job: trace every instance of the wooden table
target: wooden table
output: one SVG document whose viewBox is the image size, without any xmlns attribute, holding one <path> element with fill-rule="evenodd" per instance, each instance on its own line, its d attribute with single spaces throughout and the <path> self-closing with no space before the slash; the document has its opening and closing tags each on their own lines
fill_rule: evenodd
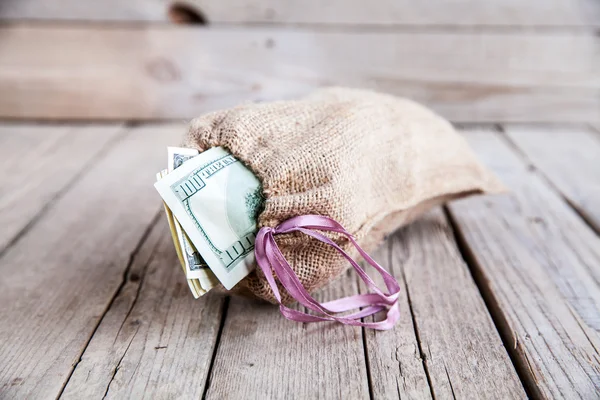
<svg viewBox="0 0 600 400">
<path fill-rule="evenodd" d="M 600 388 L 600 132 L 587 125 L 522 125 L 466 126 L 461 129 L 478 155 L 510 189 L 510 194 L 461 200 L 435 210 L 390 237 L 374 256 L 401 281 L 401 320 L 393 331 L 379 332 L 332 324 L 301 324 L 284 320 L 276 307 L 238 298 L 211 294 L 194 301 L 177 261 L 158 195 L 152 186 L 154 173 L 165 166 L 165 145 L 177 144 L 184 128 L 182 124 L 98 125 L 4 123 L 0 128 L 0 341 L 0 398 L 233 398 L 491 398 L 598 398 Z M 351 272 L 318 294 L 321 299 L 364 291 Z"/>
<path fill-rule="evenodd" d="M 600 399 L 600 2 L 596 0 L 326 0 L 0 0 L 0 387 L 0 400 L 65 398 L 236 399 L 541 398 Z M 461 200 L 434 210 L 394 235 L 373 255 L 401 281 L 401 319 L 393 331 L 379 332 L 329 324 L 298 324 L 283 319 L 276 307 L 212 293 L 194 301 L 178 264 L 158 195 L 152 186 L 155 173 L 166 166 L 165 146 L 179 144 L 185 121 L 209 111 L 246 102 L 295 98 L 320 87 L 337 85 L 372 89 L 417 100 L 458 124 L 478 155 L 507 184 L 510 194 Z M 317 295 L 323 300 L 365 290 L 350 272 Z"/>
</svg>

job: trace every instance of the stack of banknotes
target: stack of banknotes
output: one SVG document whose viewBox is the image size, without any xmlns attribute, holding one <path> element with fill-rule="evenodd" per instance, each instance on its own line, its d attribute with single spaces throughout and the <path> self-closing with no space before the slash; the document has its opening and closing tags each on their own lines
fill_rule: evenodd
<svg viewBox="0 0 600 400">
<path fill-rule="evenodd" d="M 198 298 L 220 284 L 227 289 L 231 289 L 250 272 L 254 264 L 253 250 L 257 227 L 256 220 L 261 209 L 263 200 L 260 182 L 246 167 L 222 147 L 215 147 L 201 153 L 194 149 L 187 148 L 169 147 L 167 169 L 157 173 L 155 186 L 163 199 L 166 214 L 177 254 L 194 297 Z"/>
</svg>

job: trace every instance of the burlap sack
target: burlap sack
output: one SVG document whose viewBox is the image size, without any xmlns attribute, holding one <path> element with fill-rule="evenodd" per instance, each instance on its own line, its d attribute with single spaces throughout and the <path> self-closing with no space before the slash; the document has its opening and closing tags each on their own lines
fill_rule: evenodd
<svg viewBox="0 0 600 400">
<path fill-rule="evenodd" d="M 367 252 L 376 247 L 386 235 L 434 206 L 449 200 L 475 193 L 499 191 L 502 187 L 490 173 L 478 163 L 465 141 L 449 123 L 429 110 L 409 100 L 363 90 L 332 88 L 320 90 L 301 100 L 246 105 L 205 115 L 192 121 L 184 144 L 202 151 L 215 146 L 223 146 L 250 168 L 262 182 L 265 200 L 258 226 L 275 226 L 291 217 L 308 214 L 326 215 L 341 223 Z M 323 287 L 350 266 L 334 249 L 305 235 L 289 235 L 277 239 L 279 246 L 306 289 L 310 292 Z M 261 271 L 257 269 L 235 287 L 239 291 L 248 290 L 259 297 L 274 303 L 275 299 Z M 357 254 L 342 237 L 335 240 L 355 258 Z"/>
</svg>

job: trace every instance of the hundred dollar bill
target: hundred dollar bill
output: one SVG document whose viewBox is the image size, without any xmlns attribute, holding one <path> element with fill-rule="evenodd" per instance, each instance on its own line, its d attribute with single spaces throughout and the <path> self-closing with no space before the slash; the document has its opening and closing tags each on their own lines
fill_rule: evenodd
<svg viewBox="0 0 600 400">
<path fill-rule="evenodd" d="M 182 251 L 177 239 L 177 235 L 175 229 L 175 223 L 171 212 L 167 205 L 163 202 L 165 212 L 176 252 L 185 273 L 186 272 L 184 259 L 182 255 Z M 198 298 L 207 292 L 202 288 L 197 280 L 193 279 L 187 279 L 187 282 L 190 289 L 195 298 Z M 166 169 L 156 174 L 156 179 L 158 181 L 168 174 Z"/>
<path fill-rule="evenodd" d="M 256 219 L 262 204 L 262 193 L 259 181 L 243 164 L 221 147 L 214 147 L 189 160 L 154 185 L 181 225 L 188 237 L 207 263 L 209 267 L 226 289 L 230 289 L 248 274 L 254 266 L 254 243 L 257 228 Z"/>
<path fill-rule="evenodd" d="M 187 236 L 176 218 L 174 218 L 175 228 L 177 236 L 182 251 L 187 279 L 198 279 L 203 289 L 207 291 L 218 285 L 218 281 L 206 263 Z M 169 173 L 181 166 L 185 162 L 199 154 L 197 150 L 189 148 L 168 147 L 168 169 Z"/>
</svg>

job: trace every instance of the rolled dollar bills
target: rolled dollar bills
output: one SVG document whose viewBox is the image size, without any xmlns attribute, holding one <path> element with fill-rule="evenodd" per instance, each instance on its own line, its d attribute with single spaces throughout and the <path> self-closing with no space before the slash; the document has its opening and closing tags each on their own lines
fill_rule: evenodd
<svg viewBox="0 0 600 400">
<path fill-rule="evenodd" d="M 185 261 L 184 260 L 180 243 L 179 243 L 176 231 L 174 219 L 172 213 L 166 204 L 163 201 L 165 212 L 173 241 L 175 249 L 183 269 L 184 273 L 186 273 Z M 207 292 L 207 290 L 204 290 L 197 279 L 189 279 L 188 277 L 187 281 L 190 289 L 195 298 L 197 298 L 201 296 Z M 156 174 L 157 181 L 161 179 L 168 174 L 167 170 L 164 170 Z"/>
<path fill-rule="evenodd" d="M 203 290 L 207 291 L 216 286 L 218 281 L 200 254 L 191 242 L 176 218 L 174 218 L 174 223 L 176 235 L 181 249 L 186 275 L 188 279 L 197 279 Z M 200 153 L 195 149 L 172 147 L 168 147 L 168 172 L 171 172 L 186 162 Z"/>
<path fill-rule="evenodd" d="M 165 203 L 169 211 L 173 215 L 174 241 L 188 279 L 198 283 L 203 291 L 207 292 L 219 282 L 227 289 L 231 289 L 251 271 L 254 265 L 254 241 L 257 229 L 256 219 L 262 205 L 262 191 L 258 179 L 243 164 L 221 147 L 216 147 L 199 154 L 194 149 L 168 148 L 169 173 L 156 182 L 155 186 Z"/>
</svg>

